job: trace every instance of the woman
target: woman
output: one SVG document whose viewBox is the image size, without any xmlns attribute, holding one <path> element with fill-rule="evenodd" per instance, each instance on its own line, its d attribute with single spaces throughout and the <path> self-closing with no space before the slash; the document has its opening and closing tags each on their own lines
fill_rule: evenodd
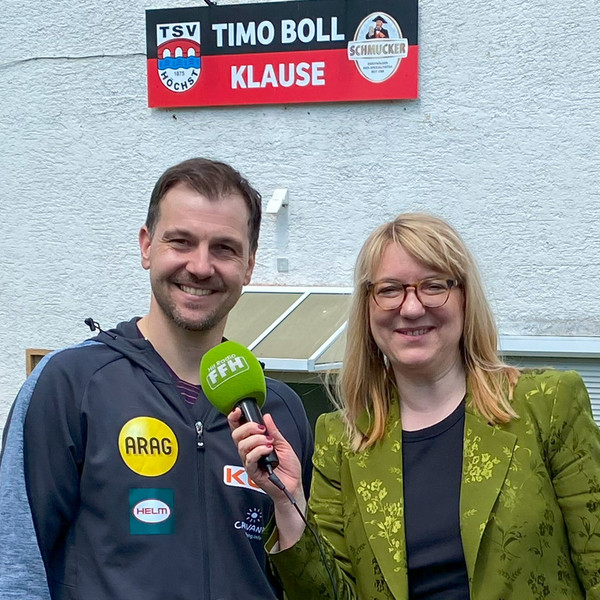
<svg viewBox="0 0 600 600">
<path fill-rule="evenodd" d="M 368 600 L 431 599 L 520 600 L 549 598 L 600 599 L 600 432 L 594 422 L 586 389 L 576 372 L 547 371 L 522 372 L 503 363 L 497 356 L 497 333 L 472 256 L 456 232 L 440 218 L 422 214 L 405 214 L 375 230 L 362 248 L 356 264 L 354 297 L 348 324 L 346 354 L 338 385 L 341 410 L 321 417 L 317 425 L 313 480 L 308 509 L 308 521 L 315 524 L 335 577 L 338 598 Z M 249 476 L 274 499 L 276 528 L 268 542 L 270 556 L 291 600 L 333 596 L 332 587 L 313 539 L 283 493 L 257 467 L 257 460 L 275 448 L 281 458 L 277 474 L 300 505 L 303 501 L 299 463 L 269 416 L 264 417 L 269 433 L 255 423 L 241 425 L 237 409 L 229 417 L 234 439 Z"/>
</svg>

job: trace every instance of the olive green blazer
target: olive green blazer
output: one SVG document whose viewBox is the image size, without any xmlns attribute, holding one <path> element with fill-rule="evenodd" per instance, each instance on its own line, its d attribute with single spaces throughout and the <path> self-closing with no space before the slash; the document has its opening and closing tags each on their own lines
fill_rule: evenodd
<svg viewBox="0 0 600 600">
<path fill-rule="evenodd" d="M 587 391 L 577 372 L 532 371 L 521 375 L 514 391 L 513 405 L 520 417 L 507 424 L 492 426 L 470 409 L 467 396 L 460 508 L 461 533 L 472 600 L 600 599 L 600 431 L 593 420 Z M 368 450 L 357 453 L 350 450 L 339 413 L 324 414 L 317 423 L 313 482 L 309 504 L 309 517 L 318 530 L 334 573 L 340 599 L 381 600 L 408 599 L 408 587 L 403 516 L 402 450 L 399 408 L 395 405 L 388 420 L 385 439 Z M 271 555 L 271 560 L 290 600 L 332 598 L 331 586 L 312 536 L 306 530 L 298 543 L 290 549 Z M 363 432 L 369 428 L 367 415 L 357 424 Z M 266 547 L 275 541 L 275 531 Z"/>
</svg>

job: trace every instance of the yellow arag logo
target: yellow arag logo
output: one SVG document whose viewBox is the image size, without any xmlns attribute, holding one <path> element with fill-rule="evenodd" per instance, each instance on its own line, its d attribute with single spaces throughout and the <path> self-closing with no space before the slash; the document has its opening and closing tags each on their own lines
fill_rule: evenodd
<svg viewBox="0 0 600 600">
<path fill-rule="evenodd" d="M 178 454 L 178 446 L 177 439 L 170 427 L 160 420 L 150 417 L 137 417 L 127 422 L 122 428 L 119 437 L 119 449 L 121 456 L 128 467 L 135 472 L 143 476 L 153 477 L 162 475 L 168 472 L 176 462 Z"/>
</svg>

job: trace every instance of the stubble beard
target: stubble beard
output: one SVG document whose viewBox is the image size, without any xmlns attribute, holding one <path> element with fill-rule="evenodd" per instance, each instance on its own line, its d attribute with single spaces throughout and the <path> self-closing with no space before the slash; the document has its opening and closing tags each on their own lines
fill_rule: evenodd
<svg viewBox="0 0 600 600">
<path fill-rule="evenodd" d="M 187 319 L 180 315 L 176 309 L 169 315 L 169 316 L 176 325 L 188 331 L 204 331 L 204 332 L 212 330 L 219 324 L 221 320 L 216 311 L 210 314 L 205 316 L 200 320 L 194 321 Z"/>
<path fill-rule="evenodd" d="M 216 328 L 226 315 L 222 313 L 223 306 L 216 307 L 211 313 L 202 315 L 197 319 L 191 319 L 183 315 L 174 301 L 170 298 L 168 294 L 164 293 L 159 289 L 153 289 L 153 295 L 158 305 L 165 316 L 177 326 L 187 331 L 206 332 Z"/>
<path fill-rule="evenodd" d="M 219 307 L 210 313 L 203 315 L 197 319 L 191 319 L 182 315 L 175 303 L 165 298 L 157 297 L 157 301 L 163 312 L 169 319 L 179 327 L 188 331 L 208 331 L 212 330 L 221 322 L 223 317 L 220 313 Z"/>
</svg>

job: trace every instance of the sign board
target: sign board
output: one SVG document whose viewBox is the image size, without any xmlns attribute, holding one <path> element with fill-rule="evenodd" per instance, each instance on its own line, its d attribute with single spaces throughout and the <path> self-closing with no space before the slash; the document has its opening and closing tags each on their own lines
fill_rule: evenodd
<svg viewBox="0 0 600 600">
<path fill-rule="evenodd" d="M 288 2 L 274 2 L 152 10 L 146 11 L 148 84 L 149 107 L 174 107 L 376 100 L 418 98 L 418 0 L 304 0 Z"/>
</svg>

